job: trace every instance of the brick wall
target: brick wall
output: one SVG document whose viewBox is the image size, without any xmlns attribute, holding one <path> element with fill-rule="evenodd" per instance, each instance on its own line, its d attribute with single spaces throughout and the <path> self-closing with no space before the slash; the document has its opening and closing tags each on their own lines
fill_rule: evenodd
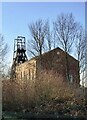
<svg viewBox="0 0 87 120">
<path fill-rule="evenodd" d="M 22 64 L 20 64 L 20 65 L 16 67 L 16 78 L 20 79 L 18 80 L 26 79 L 33 80 L 36 76 L 36 60 L 31 60 L 26 62 Z"/>
<path fill-rule="evenodd" d="M 39 71 L 44 70 L 44 71 L 47 70 L 45 71 L 53 70 L 54 73 L 58 73 L 58 75 L 62 75 L 64 79 L 64 81 L 67 80 L 66 75 L 66 55 L 64 51 L 58 48 L 56 49 L 55 49 L 49 52 L 42 55 L 42 57 L 37 60 L 37 73 L 39 73 Z M 69 70 L 70 78 L 71 82 L 73 82 L 79 84 L 80 79 L 79 81 L 78 77 L 79 79 L 78 68 L 79 62 L 71 56 L 69 54 L 68 56 Z M 41 63 L 40 61 L 41 59 Z"/>
<path fill-rule="evenodd" d="M 66 53 L 62 50 L 59 48 L 57 48 L 55 49 L 43 54 L 40 58 L 40 56 L 38 57 L 36 57 L 16 67 L 16 75 L 17 75 L 16 77 L 21 80 L 22 79 L 28 79 L 32 80 L 40 75 L 42 71 L 49 72 L 50 70 L 54 72 L 52 73 L 55 74 L 55 73 L 63 77 L 64 81 L 66 80 L 67 82 L 66 62 Z M 68 55 L 69 71 L 70 81 L 71 83 L 75 83 L 79 84 L 80 80 L 79 81 L 78 66 L 79 62 L 75 59 L 72 56 Z"/>
</svg>

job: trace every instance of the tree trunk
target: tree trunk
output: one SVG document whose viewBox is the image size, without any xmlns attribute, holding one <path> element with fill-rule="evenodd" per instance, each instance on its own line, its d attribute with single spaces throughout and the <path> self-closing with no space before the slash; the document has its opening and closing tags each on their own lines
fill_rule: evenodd
<svg viewBox="0 0 87 120">
<path fill-rule="evenodd" d="M 69 70 L 69 66 L 68 55 L 66 51 L 66 77 L 68 81 L 69 83 L 70 81 Z"/>
</svg>

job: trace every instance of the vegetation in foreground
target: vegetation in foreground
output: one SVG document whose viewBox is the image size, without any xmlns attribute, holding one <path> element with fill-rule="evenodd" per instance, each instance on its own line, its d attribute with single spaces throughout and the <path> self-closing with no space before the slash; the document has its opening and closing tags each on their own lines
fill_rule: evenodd
<svg viewBox="0 0 87 120">
<path fill-rule="evenodd" d="M 70 84 L 66 82 L 63 82 L 61 75 L 59 78 L 57 75 L 53 75 L 52 71 L 48 73 L 45 73 L 44 71 L 43 76 L 42 76 L 37 80 L 29 81 L 31 80 L 24 80 L 19 82 L 19 80 L 12 81 L 7 80 L 7 83 L 5 80 L 5 84 L 3 81 L 3 116 L 6 117 L 6 115 L 8 116 L 20 118 L 20 119 L 24 118 L 28 119 L 29 118 L 61 118 L 59 117 L 66 118 L 81 118 L 86 119 L 87 117 L 87 108 L 86 101 L 84 98 L 83 90 L 78 86 L 73 84 Z M 45 74 L 45 78 L 44 76 Z"/>
<path fill-rule="evenodd" d="M 82 118 L 86 119 L 87 117 L 87 111 L 86 106 L 82 105 L 84 104 L 83 101 L 79 103 L 76 101 L 73 102 L 69 101 L 65 101 L 57 99 L 55 100 L 53 100 L 49 102 L 46 102 L 38 106 L 34 106 L 34 107 L 27 110 L 26 109 L 20 112 L 19 110 L 19 112 L 15 112 L 14 114 L 14 112 L 10 112 L 10 115 L 9 112 L 6 112 L 4 113 L 12 116 L 15 117 L 22 119 L 23 118 L 27 118 L 25 119 L 30 118 Z"/>
</svg>

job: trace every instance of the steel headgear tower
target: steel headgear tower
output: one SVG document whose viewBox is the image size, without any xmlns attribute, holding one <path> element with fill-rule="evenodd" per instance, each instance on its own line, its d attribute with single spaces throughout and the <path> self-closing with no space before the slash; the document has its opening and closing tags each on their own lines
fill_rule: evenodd
<svg viewBox="0 0 87 120">
<path fill-rule="evenodd" d="M 26 54 L 26 42 L 25 37 L 19 36 L 18 35 L 17 39 L 14 40 L 14 47 L 13 60 L 12 69 L 12 73 L 11 73 L 13 77 L 15 74 L 16 66 L 23 63 L 28 60 Z"/>
</svg>

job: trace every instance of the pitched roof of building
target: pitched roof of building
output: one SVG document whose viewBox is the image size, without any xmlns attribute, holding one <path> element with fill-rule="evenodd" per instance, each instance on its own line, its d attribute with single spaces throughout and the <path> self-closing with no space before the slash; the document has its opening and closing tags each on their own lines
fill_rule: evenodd
<svg viewBox="0 0 87 120">
<path fill-rule="evenodd" d="M 60 53 L 61 52 L 65 53 L 65 51 L 58 47 L 56 48 L 51 50 L 42 54 L 42 57 L 46 56 L 48 54 L 52 53 L 53 51 L 57 51 L 57 49 Z M 36 56 L 34 57 L 29 60 L 29 61 L 34 60 L 38 60 L 36 59 L 40 58 L 40 56 Z M 75 60 L 78 61 L 78 60 L 74 58 L 74 57 L 69 54 L 67 54 Z"/>
</svg>

